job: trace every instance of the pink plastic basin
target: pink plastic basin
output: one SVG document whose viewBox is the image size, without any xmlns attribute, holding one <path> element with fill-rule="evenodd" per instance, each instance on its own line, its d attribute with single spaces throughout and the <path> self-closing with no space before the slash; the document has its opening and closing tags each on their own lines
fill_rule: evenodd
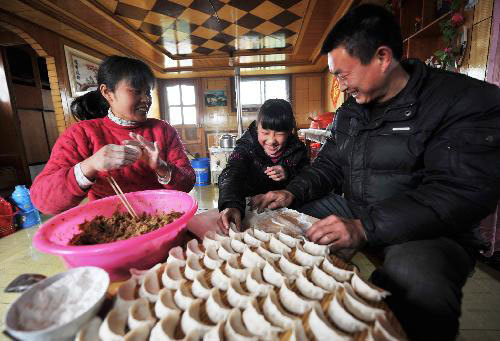
<svg viewBox="0 0 500 341">
<path fill-rule="evenodd" d="M 84 205 L 78 206 L 62 213 L 50 219 L 40 227 L 33 237 L 33 245 L 40 251 L 61 256 L 68 267 L 89 266 L 96 266 L 102 268 L 108 272 L 112 281 L 123 280 L 130 277 L 129 268 L 147 269 L 159 262 L 165 261 L 170 248 L 177 245 L 189 219 L 194 215 L 197 209 L 197 202 L 185 192 L 166 190 L 151 190 L 124 194 L 138 215 L 144 212 L 151 214 L 162 212 L 178 211 L 184 213 L 181 217 L 169 224 L 156 230 L 140 236 L 110 243 L 80 246 L 71 246 L 67 245 L 71 238 L 79 232 L 78 225 L 99 215 L 110 217 L 117 210 L 121 212 L 126 211 L 118 197 L 113 196 L 90 202 Z"/>
</svg>

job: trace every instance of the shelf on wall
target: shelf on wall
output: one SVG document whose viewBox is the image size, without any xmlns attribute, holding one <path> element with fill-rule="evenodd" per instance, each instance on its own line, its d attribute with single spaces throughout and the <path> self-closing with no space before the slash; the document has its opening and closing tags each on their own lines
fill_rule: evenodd
<svg viewBox="0 0 500 341">
<path fill-rule="evenodd" d="M 433 21 L 421 29 L 404 39 L 404 43 L 413 38 L 428 37 L 432 37 L 439 36 L 441 33 L 440 29 L 439 24 L 451 16 L 451 11 L 444 14 Z"/>
</svg>

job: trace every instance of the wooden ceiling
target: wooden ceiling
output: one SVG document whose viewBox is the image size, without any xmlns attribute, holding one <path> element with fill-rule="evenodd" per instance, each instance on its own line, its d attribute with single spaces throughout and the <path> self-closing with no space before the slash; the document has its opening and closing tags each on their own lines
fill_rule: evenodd
<svg viewBox="0 0 500 341">
<path fill-rule="evenodd" d="M 8 0 L 0 2 L 0 9 L 40 25 L 103 54 L 117 53 L 136 57 L 146 61 L 151 65 L 157 77 L 166 78 L 229 75 L 233 74 L 235 65 L 241 67 L 242 74 L 318 72 L 326 68 L 326 60 L 320 53 L 321 43 L 331 27 L 350 7 L 354 1 L 328 0 Z"/>
</svg>

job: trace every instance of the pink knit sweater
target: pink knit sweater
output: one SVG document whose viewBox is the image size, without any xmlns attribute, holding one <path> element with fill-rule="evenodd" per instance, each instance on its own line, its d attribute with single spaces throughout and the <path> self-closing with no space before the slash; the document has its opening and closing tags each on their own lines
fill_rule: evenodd
<svg viewBox="0 0 500 341">
<path fill-rule="evenodd" d="M 36 178 L 30 190 L 33 203 L 42 213 L 56 214 L 78 205 L 86 195 L 91 201 L 116 194 L 106 180 L 107 173 L 113 176 L 124 192 L 130 192 L 154 189 L 172 189 L 188 192 L 192 189 L 195 182 L 195 174 L 187 157 L 176 130 L 165 121 L 150 119 L 138 126 L 122 126 L 112 122 L 108 117 L 80 122 L 71 126 L 59 137 L 54 146 L 49 160 L 43 170 Z M 173 166 L 171 181 L 168 185 L 161 185 L 158 181 L 156 173 L 146 164 L 140 160 L 129 166 L 108 172 L 99 172 L 96 176 L 95 183 L 88 190 L 82 190 L 76 181 L 74 173 L 74 166 L 92 155 L 107 144 L 120 144 L 124 140 L 130 140 L 129 131 L 143 136 L 146 140 L 158 142 L 158 146 L 161 151 L 160 157 Z"/>
</svg>

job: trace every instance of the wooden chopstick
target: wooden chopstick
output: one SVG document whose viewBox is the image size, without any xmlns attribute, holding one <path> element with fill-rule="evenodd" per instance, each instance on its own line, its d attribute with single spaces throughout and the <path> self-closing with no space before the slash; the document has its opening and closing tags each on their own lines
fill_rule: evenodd
<svg viewBox="0 0 500 341">
<path fill-rule="evenodd" d="M 123 204 L 132 217 L 137 218 L 138 218 L 138 216 L 135 211 L 132 207 L 114 178 L 110 175 L 106 178 L 111 186 Z"/>
</svg>

